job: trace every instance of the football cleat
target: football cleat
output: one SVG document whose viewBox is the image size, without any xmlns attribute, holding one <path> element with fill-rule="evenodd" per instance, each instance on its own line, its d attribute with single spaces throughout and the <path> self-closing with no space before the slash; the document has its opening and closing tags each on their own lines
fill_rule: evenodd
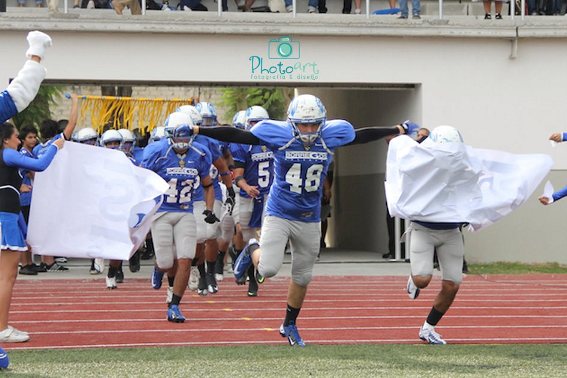
<svg viewBox="0 0 567 378">
<path fill-rule="evenodd" d="M 290 322 L 289 326 L 284 326 L 284 324 L 281 325 L 279 331 L 281 336 L 283 337 L 287 337 L 288 341 L 291 347 L 292 346 L 297 345 L 301 347 L 305 347 L 305 344 L 299 334 L 297 327 L 294 322 Z"/>
<path fill-rule="evenodd" d="M 168 304 L 172 302 L 173 296 L 173 287 L 169 287 L 167 288 L 166 303 Z"/>
<path fill-rule="evenodd" d="M 151 281 L 152 288 L 157 290 L 161 289 L 164 272 L 161 272 L 158 267 L 154 265 Z"/>
<path fill-rule="evenodd" d="M 415 299 L 419 296 L 420 290 L 414 283 L 411 276 L 410 276 L 407 283 L 406 291 L 410 299 Z"/>
<path fill-rule="evenodd" d="M 255 239 L 251 239 L 246 246 L 242 251 L 236 260 L 234 265 L 234 269 L 233 273 L 235 277 L 238 284 L 243 284 L 246 279 L 246 274 L 248 269 L 252 263 L 252 260 L 250 252 L 250 248 L 255 245 L 258 246 L 258 241 Z"/>
<path fill-rule="evenodd" d="M 178 305 L 172 305 L 168 308 L 167 315 L 167 320 L 171 322 L 179 323 L 183 323 L 186 319 L 180 310 Z"/>
<path fill-rule="evenodd" d="M 206 277 L 205 278 L 207 286 L 207 291 L 212 294 L 214 294 L 218 292 L 218 285 L 215 279 L 215 275 L 212 273 L 206 273 Z"/>
<path fill-rule="evenodd" d="M 106 277 L 106 287 L 109 289 L 116 289 L 117 287 L 116 277 Z"/>
<path fill-rule="evenodd" d="M 419 338 L 424 341 L 425 341 L 430 344 L 439 345 L 443 345 L 447 344 L 445 340 L 442 339 L 441 335 L 438 334 L 432 327 L 428 327 L 424 325 L 425 326 L 422 326 L 419 332 Z"/>
<path fill-rule="evenodd" d="M 191 291 L 195 291 L 197 290 L 199 285 L 200 273 L 197 267 L 196 266 L 192 266 L 190 270 L 190 276 L 189 280 L 188 287 Z"/>
<path fill-rule="evenodd" d="M 203 296 L 204 296 L 208 295 L 206 278 L 203 276 L 199 278 L 198 288 L 197 291 L 198 295 Z"/>
</svg>

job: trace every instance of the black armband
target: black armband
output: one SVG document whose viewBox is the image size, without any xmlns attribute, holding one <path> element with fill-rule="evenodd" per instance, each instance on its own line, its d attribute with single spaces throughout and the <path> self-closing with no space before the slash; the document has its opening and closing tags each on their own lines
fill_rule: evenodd
<svg viewBox="0 0 567 378">
<path fill-rule="evenodd" d="M 213 138 L 222 141 L 226 142 L 230 142 L 242 144 L 257 145 L 261 145 L 260 139 L 253 134 L 249 131 L 238 129 L 234 127 L 224 126 L 217 127 L 199 127 L 199 134 Z"/>
</svg>

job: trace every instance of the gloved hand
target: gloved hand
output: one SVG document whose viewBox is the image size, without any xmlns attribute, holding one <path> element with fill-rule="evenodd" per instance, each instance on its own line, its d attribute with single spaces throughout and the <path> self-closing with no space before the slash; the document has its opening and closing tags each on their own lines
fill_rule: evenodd
<svg viewBox="0 0 567 378">
<path fill-rule="evenodd" d="M 414 139 L 417 137 L 417 134 L 420 128 L 421 127 L 417 124 L 409 120 L 405 120 L 401 125 L 404 129 L 405 130 L 405 134 L 409 136 Z"/>
<path fill-rule="evenodd" d="M 48 34 L 38 31 L 33 31 L 28 33 L 27 39 L 29 46 L 28 50 L 26 52 L 26 56 L 29 58 L 34 55 L 39 57 L 43 59 L 46 48 L 52 46 L 52 41 Z"/>
<path fill-rule="evenodd" d="M 230 187 L 228 188 L 227 189 L 227 197 L 224 205 L 225 205 L 229 215 L 232 215 L 234 209 L 235 203 L 235 193 L 234 188 Z"/>
<path fill-rule="evenodd" d="M 205 218 L 205 222 L 209 224 L 213 224 L 216 222 L 221 222 L 211 210 L 206 209 L 202 214 L 206 216 Z"/>
</svg>

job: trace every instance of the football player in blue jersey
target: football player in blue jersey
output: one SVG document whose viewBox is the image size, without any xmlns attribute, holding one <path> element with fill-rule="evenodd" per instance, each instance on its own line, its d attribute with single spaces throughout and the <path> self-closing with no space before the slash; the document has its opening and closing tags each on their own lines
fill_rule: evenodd
<svg viewBox="0 0 567 378">
<path fill-rule="evenodd" d="M 264 145 L 231 144 L 231 150 L 235 166 L 234 173 L 236 185 L 241 189 L 237 198 L 239 213 L 239 222 L 243 240 L 243 244 L 236 248 L 238 254 L 243 246 L 251 240 L 257 238 L 258 232 L 261 226 L 265 208 L 265 203 L 273 181 L 274 169 L 273 161 L 274 153 Z M 247 109 L 245 116 L 245 129 L 249 130 L 259 122 L 270 119 L 268 113 L 262 106 L 253 106 Z M 247 276 L 249 281 L 248 296 L 257 296 L 258 288 L 254 267 L 252 264 L 248 269 L 248 273 L 235 281 L 239 284 L 245 284 Z"/>
<path fill-rule="evenodd" d="M 209 174 L 212 158 L 210 153 L 206 147 L 194 141 L 191 135 L 192 122 L 190 117 L 183 113 L 172 113 L 165 131 L 168 138 L 156 143 L 159 148 L 146 149 L 142 166 L 155 172 L 170 184 L 170 188 L 164 195 L 162 204 L 151 227 L 156 253 L 156 264 L 152 278 L 152 288 L 157 289 L 161 288 L 164 271 L 167 273 L 169 283 L 167 320 L 173 322 L 184 322 L 185 318 L 178 306 L 188 285 L 191 263 L 196 253 L 197 230 L 194 212 L 194 193 L 196 187 L 203 187 L 206 205 L 205 216 L 208 223 L 219 221 L 213 213 L 214 193 L 212 179 Z"/>
<path fill-rule="evenodd" d="M 208 224 L 202 215 L 205 206 L 203 192 L 201 187 L 195 187 L 195 209 L 198 231 L 198 244 L 197 253 L 199 258 L 204 251 L 206 268 L 204 263 L 198 263 L 196 268 L 199 272 L 198 295 L 214 294 L 218 292 L 218 284 L 215 277 L 215 268 L 218 251 L 218 243 L 217 238 L 221 236 L 220 222 Z M 222 211 L 222 191 L 219 184 L 219 177 L 227 188 L 226 206 L 232 211 L 235 201 L 235 192 L 232 186 L 231 173 L 225 160 L 219 142 L 213 139 L 197 135 L 195 141 L 206 146 L 211 153 L 213 162 L 210 173 L 213 183 L 215 195 L 214 213 L 220 215 Z M 217 120 L 215 107 L 209 103 L 203 102 L 194 107 L 189 105 L 179 108 L 180 111 L 190 116 L 195 125 L 205 125 L 209 126 L 216 125 Z"/>
<path fill-rule="evenodd" d="M 259 122 L 249 132 L 230 127 L 204 128 L 195 127 L 193 132 L 225 141 L 253 145 L 264 145 L 274 153 L 274 181 L 270 189 L 260 242 L 252 239 L 237 259 L 234 269 L 235 279 L 242 279 L 252 262 L 262 277 L 273 277 L 279 270 L 283 261 L 286 242 L 290 241 L 293 256 L 292 263 L 292 278 L 288 292 L 286 316 L 280 328 L 280 334 L 288 339 L 290 345 L 305 346 L 297 330 L 296 321 L 305 297 L 308 285 L 311 280 L 313 267 L 320 248 L 320 211 L 323 182 L 335 149 L 341 146 L 365 143 L 391 135 L 416 133 L 419 126 L 409 122 L 391 127 L 371 127 L 355 130 L 349 122 L 342 120 L 327 120 L 325 107 L 317 97 L 310 95 L 301 95 L 294 98 L 288 109 L 288 120 L 284 122 L 269 120 Z"/>
</svg>

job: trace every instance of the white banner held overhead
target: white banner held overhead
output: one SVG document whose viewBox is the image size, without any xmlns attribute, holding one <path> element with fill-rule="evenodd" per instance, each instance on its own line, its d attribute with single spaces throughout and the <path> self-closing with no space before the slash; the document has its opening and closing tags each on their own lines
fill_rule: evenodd
<svg viewBox="0 0 567 378">
<path fill-rule="evenodd" d="M 462 144 L 436 144 L 428 139 L 419 144 L 407 136 L 398 136 L 389 143 L 386 178 L 386 196 L 390 215 L 407 219 L 428 222 L 468 222 L 473 230 L 478 230 L 494 223 L 514 210 L 526 201 L 549 172 L 553 164 L 551 157 L 541 154 L 531 154 L 521 155 L 491 150 L 476 149 Z"/>
<path fill-rule="evenodd" d="M 136 166 L 120 151 L 69 142 L 66 142 L 63 149 L 59 151 L 49 168 L 44 172 L 35 175 L 28 233 L 28 242 L 35 254 L 90 258 L 100 257 L 109 259 L 126 260 L 134 253 L 144 240 L 160 202 L 154 199 L 165 193 L 169 186 L 163 179 L 153 172 Z"/>
</svg>

